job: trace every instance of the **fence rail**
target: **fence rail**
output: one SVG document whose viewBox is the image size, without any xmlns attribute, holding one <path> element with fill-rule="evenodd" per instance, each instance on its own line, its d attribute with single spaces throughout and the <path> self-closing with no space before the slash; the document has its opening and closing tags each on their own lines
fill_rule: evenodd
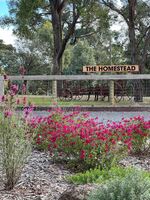
<svg viewBox="0 0 150 200">
<path fill-rule="evenodd" d="M 9 76 L 7 77 L 11 80 L 132 80 L 143 79 L 145 80 L 150 79 L 150 74 L 135 74 L 117 75 L 96 75 L 90 74 L 92 75 L 37 75 L 17 76 Z M 4 77 L 0 76 L 0 80 L 3 80 L 3 78 Z"/>
<path fill-rule="evenodd" d="M 57 81 L 61 80 L 63 81 L 67 80 L 68 81 L 91 81 L 89 80 L 96 81 L 108 81 L 109 83 L 109 87 L 107 92 L 109 95 L 109 100 L 111 104 L 114 104 L 115 87 L 114 84 L 115 81 L 130 81 L 130 80 L 134 81 L 143 80 L 147 82 L 146 85 L 147 86 L 145 91 L 146 96 L 148 95 L 149 97 L 149 88 L 150 74 L 129 74 L 119 75 L 97 75 L 92 74 L 88 75 L 34 75 L 16 76 L 8 76 L 8 79 L 12 81 L 25 81 L 23 80 L 30 81 L 52 81 L 52 92 L 53 96 L 57 97 Z M 4 77 L 2 76 L 0 76 L 0 95 L 3 95 L 4 93 Z M 140 89 L 139 87 L 138 91 Z"/>
</svg>

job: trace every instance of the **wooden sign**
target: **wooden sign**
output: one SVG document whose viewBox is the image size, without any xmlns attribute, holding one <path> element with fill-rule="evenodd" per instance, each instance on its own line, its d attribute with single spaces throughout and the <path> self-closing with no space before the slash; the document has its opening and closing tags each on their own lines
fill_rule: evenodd
<svg viewBox="0 0 150 200">
<path fill-rule="evenodd" d="M 139 70 L 139 66 L 137 65 L 95 65 L 97 66 L 93 65 L 94 66 L 90 65 L 88 66 L 83 66 L 83 72 L 90 72 L 88 73 L 93 72 L 138 72 Z"/>
</svg>

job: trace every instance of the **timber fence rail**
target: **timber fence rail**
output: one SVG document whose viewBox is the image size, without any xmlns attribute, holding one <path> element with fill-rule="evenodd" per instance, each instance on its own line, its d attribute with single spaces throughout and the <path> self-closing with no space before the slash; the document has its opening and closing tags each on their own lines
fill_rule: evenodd
<svg viewBox="0 0 150 200">
<path fill-rule="evenodd" d="M 90 74 L 92 75 L 35 75 L 17 76 L 8 76 L 8 79 L 13 80 L 145 80 L 149 79 L 150 81 L 150 74 L 135 74 L 117 75 L 96 75 Z M 3 80 L 3 76 L 0 76 L 0 80 L 2 81 Z"/>
<path fill-rule="evenodd" d="M 12 81 L 52 81 L 52 95 L 55 97 L 57 97 L 57 81 L 61 80 L 64 81 L 86 81 L 90 80 L 97 81 L 101 80 L 102 81 L 108 81 L 109 83 L 109 102 L 112 104 L 114 104 L 114 82 L 117 81 L 122 80 L 126 81 L 130 80 L 135 81 L 141 80 L 148 81 L 148 86 L 150 82 L 150 74 L 136 74 L 112 75 L 99 75 L 91 74 L 89 75 L 34 75 L 16 76 L 8 76 L 8 79 Z M 2 76 L 0 76 L 0 95 L 3 95 L 4 93 L 4 77 Z M 148 91 L 150 90 L 149 85 L 146 92 L 149 93 Z"/>
</svg>

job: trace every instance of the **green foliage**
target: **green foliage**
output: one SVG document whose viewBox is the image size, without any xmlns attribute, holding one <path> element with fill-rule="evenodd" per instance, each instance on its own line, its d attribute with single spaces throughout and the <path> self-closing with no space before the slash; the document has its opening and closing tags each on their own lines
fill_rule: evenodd
<svg viewBox="0 0 150 200">
<path fill-rule="evenodd" d="M 7 69 L 11 69 L 9 70 L 11 71 L 13 67 L 13 71 L 16 72 L 16 69 L 18 64 L 18 60 L 16 51 L 15 47 L 11 46 L 13 45 L 8 45 L 4 44 L 4 43 L 1 39 L 0 42 L 0 64 L 1 68 L 3 68 L 4 69 L 5 67 L 5 71 L 6 73 Z"/>
<path fill-rule="evenodd" d="M 116 63 L 123 64 L 127 61 L 126 60 L 124 53 L 124 48 L 122 39 L 120 39 L 120 33 L 116 31 L 107 30 L 103 30 L 105 31 L 101 31 L 98 35 L 98 33 L 92 37 L 91 41 L 90 39 L 87 40 L 91 43 L 90 44 L 94 45 L 94 51 L 95 59 L 97 64 L 102 64 L 107 65 L 112 63 L 112 64 Z"/>
<path fill-rule="evenodd" d="M 82 173 L 77 173 L 74 175 L 67 177 L 67 180 L 72 183 L 77 184 L 97 183 L 101 183 L 100 184 L 117 178 L 120 179 L 124 178 L 130 174 L 136 171 L 135 170 L 134 168 L 124 168 L 119 166 L 115 166 L 108 170 L 106 169 L 100 170 L 100 168 L 98 168 L 92 169 Z M 143 171 L 141 172 L 143 177 L 148 177 L 150 180 L 150 174 L 147 172 Z"/>
<path fill-rule="evenodd" d="M 88 200 L 149 200 L 150 198 L 150 180 L 145 178 L 144 179 L 142 175 L 140 172 L 136 172 L 134 173 L 130 173 L 129 175 L 122 179 L 118 178 L 114 180 L 112 180 L 103 185 L 89 195 Z"/>
<path fill-rule="evenodd" d="M 25 134 L 27 130 L 27 129 L 24 123 L 19 119 L 13 116 L 9 117 L 2 117 L 1 115 L 0 122 L 0 150 L 1 154 L 0 163 L 2 166 L 3 171 L 5 176 L 5 181 L 6 179 L 5 186 L 7 190 L 8 190 L 12 189 L 18 180 L 20 176 L 23 167 L 26 161 L 26 159 L 29 154 L 31 150 L 31 146 L 29 141 L 26 139 Z"/>
<path fill-rule="evenodd" d="M 81 1 L 46 1 L 42 0 L 36 1 L 28 0 L 28 2 L 24 0 L 16 1 L 18 0 L 8 0 L 10 17 L 6 17 L 1 20 L 3 24 L 7 25 L 14 24 L 14 32 L 20 37 L 28 38 L 32 39 L 33 37 L 45 24 L 50 19 L 52 23 L 51 31 L 40 31 L 40 35 L 42 33 L 43 38 L 50 44 L 53 43 L 51 50 L 53 53 L 48 55 L 51 57 L 52 55 L 55 62 L 50 62 L 51 64 L 56 63 L 60 65 L 58 69 L 53 69 L 54 73 L 62 73 L 62 57 L 67 46 L 67 43 L 75 44 L 79 37 L 83 38 L 95 34 L 103 29 L 108 29 L 109 25 L 109 19 L 108 10 L 101 5 L 98 0 L 91 0 L 87 2 L 83 0 Z M 92 57 L 90 63 L 94 64 Z M 86 53 L 83 57 L 87 60 Z M 57 68 L 55 64 L 53 68 Z M 48 36 L 52 39 L 50 41 Z M 80 67 L 82 64 L 80 60 Z M 57 15 L 57 17 L 52 17 Z M 55 59 L 58 59 L 57 62 Z M 47 61 L 47 59 L 44 60 Z M 32 67 L 32 65 L 29 66 Z"/>
<path fill-rule="evenodd" d="M 94 56 L 94 49 L 90 46 L 86 40 L 82 41 L 78 42 L 79 43 L 75 45 L 73 49 L 72 56 L 70 63 L 70 67 L 66 70 L 68 70 L 70 74 L 81 74 L 82 72 L 82 67 L 85 65 L 91 65 L 89 64 L 93 65 L 96 64 Z"/>
<path fill-rule="evenodd" d="M 15 32 L 19 35 L 28 37 L 32 37 L 32 35 L 39 27 L 42 24 L 50 18 L 53 13 L 52 7 L 53 3 L 52 1 L 48 1 L 40 0 L 36 1 L 28 0 L 28 2 L 24 0 L 9 0 L 8 3 L 9 7 L 10 15 L 9 17 L 5 17 L 2 22 L 7 25 L 13 23 L 15 26 Z M 102 23 L 104 28 L 109 26 L 108 19 L 109 21 L 108 9 L 107 9 L 100 5 L 99 1 L 97 0 L 89 0 L 88 2 L 83 0 L 77 1 L 71 0 L 67 0 L 65 5 L 63 5 L 62 20 L 62 30 L 64 34 L 65 35 L 70 27 L 68 24 L 72 23 L 72 19 L 73 17 L 72 15 L 73 3 L 76 9 L 74 10 L 81 16 L 80 19 L 80 25 L 82 26 L 76 26 L 75 34 L 78 38 L 81 35 L 87 34 L 87 33 L 96 31 L 95 30 L 96 26 L 100 26 L 102 29 Z M 59 1 L 56 1 L 55 6 L 59 8 Z M 95 23 L 93 25 L 93 22 L 97 22 Z"/>
<path fill-rule="evenodd" d="M 10 75 L 15 75 L 19 74 L 19 70 L 20 66 L 24 66 L 24 67 L 26 71 L 26 75 L 50 74 L 51 72 L 52 53 L 53 47 L 52 42 L 53 44 L 52 30 L 51 23 L 47 21 L 39 27 L 36 33 L 32 34 L 32 38 L 30 39 L 21 38 L 16 41 L 17 50 L 16 48 L 10 45 L 5 45 L 1 39 L 0 42 L 0 66 L 4 67 L 5 68 L 5 72 Z M 33 86 L 35 83 L 34 81 L 34 84 L 32 83 Z"/>
</svg>

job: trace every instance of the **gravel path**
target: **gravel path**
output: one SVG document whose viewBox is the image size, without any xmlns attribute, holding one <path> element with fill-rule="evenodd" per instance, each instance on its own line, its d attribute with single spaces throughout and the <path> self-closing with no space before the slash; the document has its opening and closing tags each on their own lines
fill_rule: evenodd
<svg viewBox="0 0 150 200">
<path fill-rule="evenodd" d="M 116 121 L 121 121 L 122 118 L 128 118 L 136 116 L 143 116 L 146 121 L 149 120 L 150 120 L 150 112 L 88 112 L 90 113 L 90 117 L 93 118 L 98 117 L 98 120 L 104 122 L 105 124 L 108 120 L 113 121 L 111 120 Z M 49 114 L 48 112 L 44 111 L 34 111 L 33 114 L 33 116 L 45 116 Z"/>
<path fill-rule="evenodd" d="M 33 151 L 29 159 L 17 184 L 12 191 L 4 191 L 3 189 L 2 180 L 0 183 L 0 200 L 58 200 L 60 195 L 61 194 L 67 189 L 71 187 L 71 185 L 66 182 L 64 178 L 66 175 L 70 175 L 70 172 L 64 169 L 62 165 L 58 165 L 54 164 L 50 158 L 47 153 L 45 153 L 38 151 Z M 138 158 L 130 156 L 126 158 L 121 162 L 122 165 L 127 166 L 131 165 L 142 169 L 149 170 L 150 172 L 150 158 L 143 157 L 139 158 Z"/>
</svg>

